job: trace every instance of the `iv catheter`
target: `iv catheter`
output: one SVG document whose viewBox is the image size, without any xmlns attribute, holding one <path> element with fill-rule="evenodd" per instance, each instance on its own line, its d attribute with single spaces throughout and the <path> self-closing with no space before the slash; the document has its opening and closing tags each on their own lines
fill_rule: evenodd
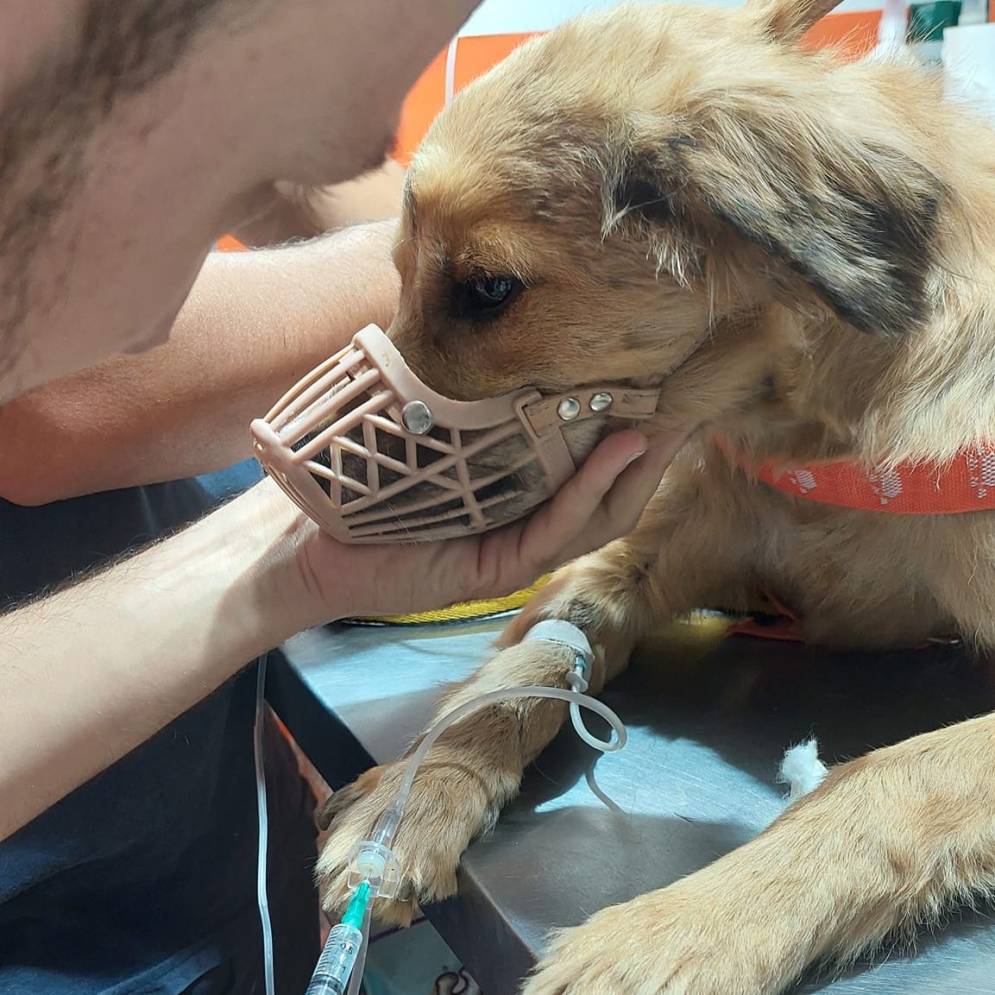
<svg viewBox="0 0 995 995">
<path fill-rule="evenodd" d="M 568 703 L 572 724 L 579 737 L 587 744 L 604 753 L 617 751 L 625 745 L 627 735 L 624 724 L 612 709 L 586 694 L 594 658 L 590 644 L 583 632 L 571 623 L 559 620 L 546 620 L 536 624 L 525 637 L 525 642 L 537 640 L 557 644 L 572 651 L 575 663 L 567 675 L 568 688 L 527 685 L 494 690 L 453 709 L 433 726 L 407 761 L 405 773 L 396 795 L 377 823 L 370 838 L 357 844 L 350 856 L 347 881 L 352 896 L 342 920 L 330 932 L 305 995 L 356 995 L 362 980 L 368 943 L 372 906 L 375 898 L 395 899 L 401 887 L 400 863 L 391 848 L 419 767 L 433 745 L 448 728 L 479 709 L 498 702 L 529 698 L 559 699 Z M 595 712 L 609 723 L 615 735 L 610 740 L 602 740 L 592 735 L 584 725 L 581 713 L 582 708 Z"/>
</svg>

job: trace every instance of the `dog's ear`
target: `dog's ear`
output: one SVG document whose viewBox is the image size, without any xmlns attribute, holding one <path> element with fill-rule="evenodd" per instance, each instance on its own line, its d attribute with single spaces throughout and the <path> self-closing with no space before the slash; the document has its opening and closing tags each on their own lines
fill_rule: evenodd
<svg viewBox="0 0 995 995">
<path fill-rule="evenodd" d="M 945 188 L 935 175 L 899 149 L 851 136 L 834 127 L 800 117 L 798 109 L 773 100 L 751 108 L 747 98 L 732 103 L 728 97 L 701 107 L 683 133 L 653 139 L 647 132 L 632 139 L 621 178 L 614 181 L 616 221 L 634 216 L 644 234 L 648 229 L 662 265 L 680 279 L 688 271 L 690 256 L 682 259 L 680 246 L 699 255 L 723 249 L 731 230 L 765 252 L 771 261 L 767 275 L 796 288 L 799 277 L 840 317 L 864 332 L 896 335 L 920 324 L 928 313 L 927 280 L 934 257 L 938 212 Z"/>
<path fill-rule="evenodd" d="M 773 40 L 794 42 L 822 17 L 839 5 L 842 0 L 748 0 L 744 8 L 744 13 L 765 35 Z"/>
</svg>

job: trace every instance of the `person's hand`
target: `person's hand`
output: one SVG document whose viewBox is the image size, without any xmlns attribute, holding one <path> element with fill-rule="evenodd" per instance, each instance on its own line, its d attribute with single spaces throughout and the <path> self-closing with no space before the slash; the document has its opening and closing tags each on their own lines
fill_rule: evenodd
<svg viewBox="0 0 995 995">
<path fill-rule="evenodd" d="M 315 604 L 314 611 L 326 619 L 410 613 L 443 607 L 456 602 L 508 594 L 531 584 L 539 575 L 631 531 L 685 437 L 665 437 L 649 443 L 639 431 L 626 430 L 605 438 L 558 494 L 527 519 L 483 535 L 423 544 L 370 546 L 342 544 L 308 525 L 308 536 L 299 543 L 297 559 L 303 587 Z"/>
</svg>

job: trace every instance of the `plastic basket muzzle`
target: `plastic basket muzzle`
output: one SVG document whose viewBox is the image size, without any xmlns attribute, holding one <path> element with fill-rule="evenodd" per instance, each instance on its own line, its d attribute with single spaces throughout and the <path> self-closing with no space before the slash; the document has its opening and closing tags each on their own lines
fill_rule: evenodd
<svg viewBox="0 0 995 995">
<path fill-rule="evenodd" d="M 261 464 L 298 506 L 332 536 L 347 543 L 436 540 L 478 533 L 518 518 L 553 494 L 576 470 L 563 433 L 565 427 L 597 416 L 641 420 L 654 414 L 660 390 L 636 390 L 611 386 L 589 387 L 556 396 L 544 396 L 532 387 L 489 399 L 466 402 L 446 398 L 422 383 L 381 329 L 372 324 L 356 334 L 351 344 L 317 367 L 286 394 L 266 416 L 251 423 L 254 450 Z"/>
</svg>

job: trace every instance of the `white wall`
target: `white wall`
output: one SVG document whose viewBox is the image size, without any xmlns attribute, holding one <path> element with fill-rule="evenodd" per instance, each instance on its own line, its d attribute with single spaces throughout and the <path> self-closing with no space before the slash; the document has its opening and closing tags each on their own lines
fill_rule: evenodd
<svg viewBox="0 0 995 995">
<path fill-rule="evenodd" d="M 461 35 L 480 35 L 547 30 L 566 19 L 584 12 L 616 6 L 621 0 L 484 0 L 460 32 Z M 836 10 L 843 11 L 881 9 L 883 0 L 844 0 Z M 720 6 L 736 6 L 743 0 L 690 0 Z M 635 2 L 654 3 L 660 0 L 635 0 Z"/>
</svg>

